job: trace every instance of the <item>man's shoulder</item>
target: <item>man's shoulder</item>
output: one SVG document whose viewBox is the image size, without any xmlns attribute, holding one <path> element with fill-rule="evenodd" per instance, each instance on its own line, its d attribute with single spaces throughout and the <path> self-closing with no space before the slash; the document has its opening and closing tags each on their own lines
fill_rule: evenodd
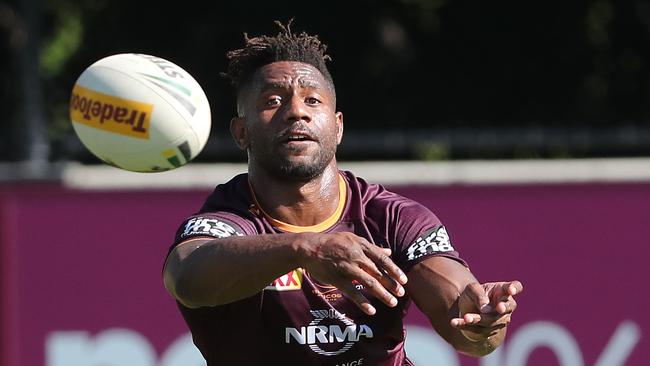
<svg viewBox="0 0 650 366">
<path fill-rule="evenodd" d="M 349 171 L 341 171 L 341 174 L 345 179 L 348 184 L 349 190 L 353 197 L 358 199 L 365 205 L 403 205 L 418 204 L 417 202 L 407 197 L 401 195 L 388 189 L 381 184 L 369 182 L 362 178 L 355 175 Z"/>
<path fill-rule="evenodd" d="M 398 220 L 407 219 L 411 219 L 416 216 L 423 215 L 427 216 L 431 214 L 429 210 L 418 202 L 394 192 L 386 188 L 380 184 L 370 183 L 350 172 L 343 171 L 341 172 L 348 184 L 349 196 L 350 216 L 378 222 L 389 222 L 395 224 Z"/>
<path fill-rule="evenodd" d="M 230 181 L 217 185 L 213 191 L 206 199 L 199 212 L 202 213 L 223 211 L 240 212 L 247 212 L 250 207 L 251 199 L 247 172 L 234 176 Z"/>
<path fill-rule="evenodd" d="M 218 185 L 205 201 L 200 210 L 185 219 L 177 233 L 176 240 L 178 242 L 195 237 L 211 236 L 221 238 L 236 235 L 244 235 L 255 231 L 250 224 L 251 218 L 247 174 L 241 174 L 234 177 L 229 181 Z"/>
</svg>

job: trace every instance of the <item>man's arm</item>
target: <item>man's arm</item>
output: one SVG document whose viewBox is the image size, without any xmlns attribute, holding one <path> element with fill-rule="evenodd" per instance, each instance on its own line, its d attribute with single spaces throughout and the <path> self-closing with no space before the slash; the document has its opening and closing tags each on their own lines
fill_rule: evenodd
<svg viewBox="0 0 650 366">
<path fill-rule="evenodd" d="M 506 327 L 510 321 L 510 316 L 517 306 L 512 296 L 522 291 L 523 287 L 518 281 L 480 284 L 468 269 L 458 262 L 442 256 L 433 256 L 415 265 L 408 274 L 409 280 L 407 291 L 420 310 L 426 315 L 437 332 L 459 352 L 475 356 L 482 356 L 490 353 L 502 343 L 506 333 Z"/>
<path fill-rule="evenodd" d="M 406 283 L 406 275 L 389 259 L 390 250 L 380 248 L 353 234 L 344 232 L 324 234 L 313 233 L 236 236 L 214 239 L 191 239 L 180 244 L 173 249 L 165 263 L 164 274 L 165 286 L 172 296 L 187 307 L 215 306 L 230 303 L 251 296 L 260 291 L 275 279 L 295 268 L 302 267 L 320 281 L 334 285 L 342 291 L 365 312 L 371 316 L 375 310 L 367 299 L 357 291 L 351 281 L 357 280 L 388 306 L 394 306 L 398 303 L 394 296 L 401 296 L 405 293 L 401 285 Z"/>
<path fill-rule="evenodd" d="M 177 245 L 168 256 L 164 269 L 164 285 L 171 295 L 184 305 L 191 308 L 220 305 L 228 303 L 251 296 L 282 275 L 298 267 L 294 253 L 296 249 L 292 248 L 293 242 L 288 240 L 278 240 L 280 236 L 270 235 L 258 236 L 236 236 L 214 239 L 200 238 L 188 240 Z"/>
</svg>

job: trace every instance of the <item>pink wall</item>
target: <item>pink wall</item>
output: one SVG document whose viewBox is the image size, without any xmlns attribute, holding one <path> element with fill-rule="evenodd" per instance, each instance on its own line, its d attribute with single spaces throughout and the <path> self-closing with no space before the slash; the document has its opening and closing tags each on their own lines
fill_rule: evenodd
<svg viewBox="0 0 650 366">
<path fill-rule="evenodd" d="M 481 280 L 521 279 L 525 286 L 509 337 L 494 365 L 515 365 L 517 357 L 528 359 L 525 365 L 580 365 L 575 359 L 577 352 L 585 365 L 592 365 L 598 360 L 619 360 L 619 365 L 641 365 L 650 357 L 650 293 L 645 286 L 650 262 L 650 184 L 507 186 L 400 187 L 394 189 L 427 205 L 445 222 L 453 242 Z M 95 192 L 67 190 L 53 185 L 30 185 L 26 186 L 0 186 L 1 336 L 0 364 L 10 366 L 46 366 L 45 350 L 48 337 L 57 331 L 85 331 L 91 336 L 106 329 L 125 328 L 141 334 L 158 354 L 162 354 L 186 329 L 173 303 L 163 289 L 160 274 L 163 260 L 179 221 L 199 207 L 208 191 L 161 191 Z M 536 335 L 550 342 L 564 342 L 563 350 L 531 345 Z M 415 312 L 408 317 L 408 323 L 427 324 L 421 315 Z M 462 358 L 461 365 L 487 365 L 486 361 Z"/>
</svg>

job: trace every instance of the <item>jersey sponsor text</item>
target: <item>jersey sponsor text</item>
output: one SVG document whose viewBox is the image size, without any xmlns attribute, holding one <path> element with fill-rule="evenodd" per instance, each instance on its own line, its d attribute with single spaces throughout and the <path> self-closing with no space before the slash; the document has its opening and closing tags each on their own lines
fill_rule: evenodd
<svg viewBox="0 0 650 366">
<path fill-rule="evenodd" d="M 299 328 L 285 327 L 285 342 L 288 344 L 295 342 L 302 345 L 308 345 L 311 350 L 321 355 L 328 356 L 332 356 L 341 354 L 349 350 L 357 342 L 362 338 L 373 338 L 373 332 L 370 326 L 364 324 L 358 325 L 341 313 L 333 309 L 326 310 L 309 310 L 314 318 L 307 326 L 303 326 Z"/>
<path fill-rule="evenodd" d="M 243 234 L 238 232 L 235 228 L 226 222 L 215 219 L 200 217 L 196 217 L 187 221 L 184 227 L 184 230 L 180 237 L 185 237 L 191 235 L 206 235 L 218 238 L 223 238 L 233 236 L 243 236 Z"/>
<path fill-rule="evenodd" d="M 439 226 L 431 230 L 416 239 L 415 242 L 410 245 L 407 251 L 407 260 L 415 260 L 425 255 L 443 252 L 449 252 L 454 251 L 454 249 L 450 242 L 449 237 L 444 226 Z"/>
<path fill-rule="evenodd" d="M 290 272 L 278 278 L 265 288 L 265 290 L 286 291 L 293 290 L 297 290 L 301 289 L 302 285 L 303 277 L 303 269 L 299 268 Z"/>
</svg>

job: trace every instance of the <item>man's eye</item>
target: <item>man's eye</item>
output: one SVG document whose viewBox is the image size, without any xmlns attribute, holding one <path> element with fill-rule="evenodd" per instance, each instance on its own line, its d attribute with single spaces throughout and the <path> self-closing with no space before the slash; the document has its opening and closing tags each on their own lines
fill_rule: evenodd
<svg viewBox="0 0 650 366">
<path fill-rule="evenodd" d="M 271 97 L 273 98 L 269 98 L 266 103 L 269 106 L 277 106 L 281 104 L 281 98 L 279 97 Z"/>
<path fill-rule="evenodd" d="M 312 97 L 310 97 L 305 100 L 306 105 L 307 104 L 319 104 L 320 102 L 320 100 L 316 98 Z"/>
</svg>

